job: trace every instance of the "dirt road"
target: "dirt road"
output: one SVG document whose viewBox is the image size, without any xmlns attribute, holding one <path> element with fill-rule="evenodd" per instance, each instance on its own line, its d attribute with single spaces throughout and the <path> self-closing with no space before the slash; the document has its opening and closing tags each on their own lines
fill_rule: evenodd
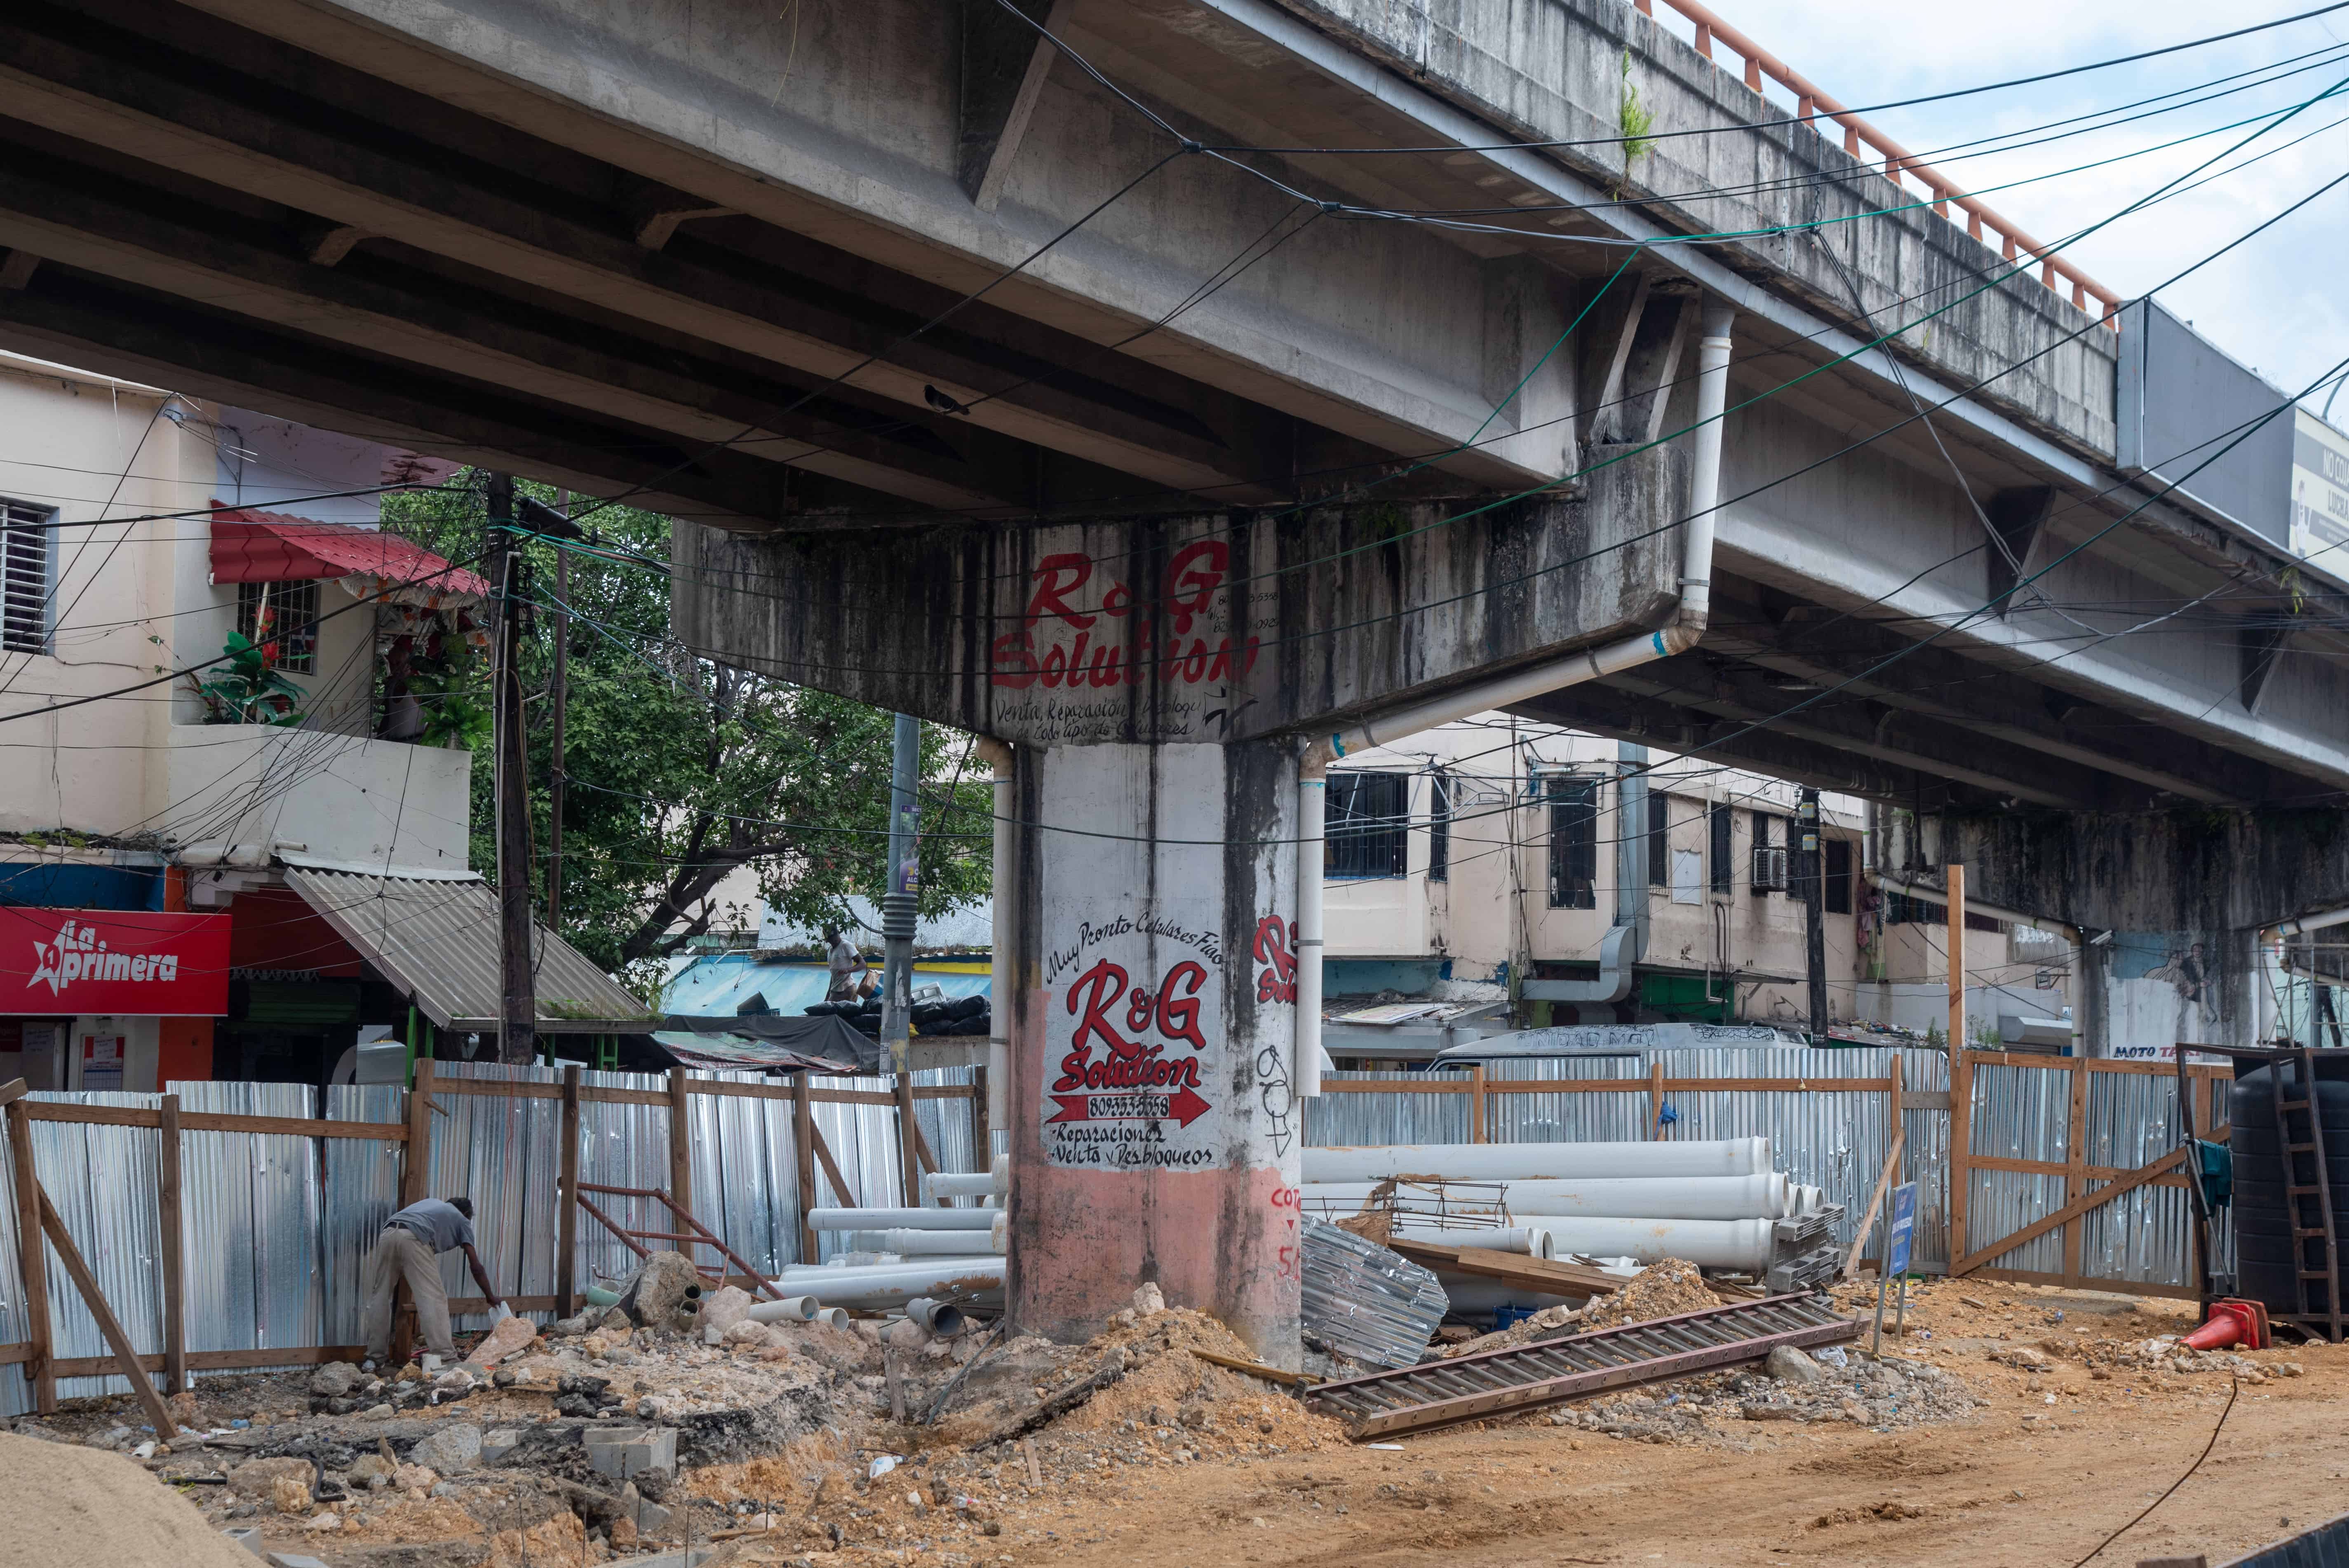
<svg viewBox="0 0 2349 1568">
<path fill-rule="evenodd" d="M 1216 1465 L 1125 1470 L 1004 1531 L 1016 1562 L 1127 1568 L 1139 1558 L 1212 1568 L 1245 1564 L 1404 1568 L 1430 1565 L 1593 1563 L 1728 1568 L 1790 1563 L 2067 1568 L 2186 1472 L 2209 1440 L 2235 1379 L 2228 1374 L 2107 1373 L 2060 1357 L 2044 1373 L 2011 1369 L 1986 1357 L 2011 1346 L 2120 1340 L 2187 1326 L 2183 1306 L 1998 1285 L 1938 1285 L 1901 1352 L 1956 1370 L 1987 1404 L 1966 1420 L 1883 1434 L 1851 1426 L 1725 1423 L 1704 1443 L 1657 1447 L 1534 1423 L 1406 1438 L 1402 1453 L 1351 1448 Z M 2306 1374 L 2242 1387 L 2213 1452 L 2176 1494 L 2096 1559 L 2099 1565 L 2200 1553 L 2216 1561 L 2349 1509 L 2349 1348 L 2296 1346 L 2250 1357 L 2269 1367 L 2296 1363 Z"/>
</svg>

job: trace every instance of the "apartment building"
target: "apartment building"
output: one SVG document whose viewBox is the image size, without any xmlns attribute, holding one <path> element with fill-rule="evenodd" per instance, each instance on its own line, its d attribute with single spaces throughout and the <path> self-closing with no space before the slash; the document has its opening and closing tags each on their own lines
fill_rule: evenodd
<svg viewBox="0 0 2349 1568">
<path fill-rule="evenodd" d="M 8 355 L 0 358 L 0 1081 L 21 1075 L 36 1088 L 152 1089 L 171 1080 L 220 1077 L 318 1082 L 349 1073 L 361 1038 L 474 1028 L 488 1013 L 471 994 L 496 965 L 489 895 L 468 861 L 472 758 L 449 716 L 486 645 L 486 583 L 377 527 L 380 487 L 445 478 L 452 464 L 194 397 Z M 617 989 L 567 947 L 549 961 L 588 970 L 574 990 Z"/>
<path fill-rule="evenodd" d="M 1799 875 L 1799 789 L 1785 781 L 1495 714 L 1349 757 L 1330 773 L 1325 862 L 1328 992 L 1334 997 L 1517 995 L 1519 1023 L 1678 1020 L 1804 1025 L 1807 1018 L 1806 913 Z M 1927 898 L 1886 891 L 1869 861 L 1865 805 L 1831 794 L 1821 800 L 1823 930 L 1829 1015 L 1837 1026 L 1896 1025 L 1922 1033 L 1946 1020 L 1946 909 Z M 1971 1033 L 1996 1038 L 2002 1017 L 2062 1013 L 2065 950 L 2032 931 L 1970 916 L 1965 956 Z M 1609 951 L 1609 934 L 1645 921 L 1645 942 L 1638 954 Z M 1616 1000 L 1545 999 L 1559 981 L 1586 995 L 1605 979 Z"/>
</svg>

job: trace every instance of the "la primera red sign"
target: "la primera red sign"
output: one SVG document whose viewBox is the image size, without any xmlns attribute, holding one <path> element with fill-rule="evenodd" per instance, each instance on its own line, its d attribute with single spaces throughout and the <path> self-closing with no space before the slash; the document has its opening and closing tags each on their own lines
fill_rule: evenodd
<svg viewBox="0 0 2349 1568">
<path fill-rule="evenodd" d="M 0 1015 L 219 1016 L 227 1012 L 231 918 L 225 913 L 200 913 L 0 907 Z"/>
</svg>

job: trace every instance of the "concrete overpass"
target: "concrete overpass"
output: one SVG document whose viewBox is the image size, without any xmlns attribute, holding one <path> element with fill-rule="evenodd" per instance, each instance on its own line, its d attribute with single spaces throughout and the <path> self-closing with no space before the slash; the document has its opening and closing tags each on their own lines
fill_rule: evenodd
<svg viewBox="0 0 2349 1568">
<path fill-rule="evenodd" d="M 2224 503 L 2152 495 L 2143 410 L 2120 400 L 2131 336 L 2095 324 L 2096 295 L 1970 233 L 1619 0 L 1525 0 L 1479 6 L 1366 0 L 920 0 L 608 6 L 585 0 L 19 0 L 0 20 L 0 344 L 662 509 L 679 517 L 678 624 L 710 655 L 963 725 L 1013 744 L 1011 813 L 1055 830 L 1022 835 L 1021 1233 L 1040 1248 L 1111 1190 L 1149 1211 L 1118 1261 L 1183 1284 L 1269 1345 L 1295 1302 L 1280 1257 L 1288 1108 L 1299 741 L 1532 669 L 1506 698 L 1522 712 L 1855 792 L 1916 813 L 1920 862 L 1964 854 L 1978 899 L 2163 944 L 2203 941 L 2227 972 L 2210 1027 L 2238 1039 L 2253 1029 L 2251 928 L 2349 899 L 2349 847 L 2325 831 L 2349 773 L 2338 596 Z M 1053 1106 L 1049 1082 L 1125 985 L 1139 1060 L 1206 1060 L 1214 1114 L 1087 1118 Z M 1692 486 L 1722 497 L 1702 638 L 1569 676 L 1565 655 L 1692 628 L 1679 542 Z M 1729 341 L 1718 492 L 1704 490 L 1697 420 L 1699 338 L 1710 320 Z M 1078 1326 L 1110 1299 L 1084 1281 L 1022 1297 L 1030 1322 Z M 1632 158 L 1620 142 L 1627 85 L 1655 118 Z M 1475 209 L 1469 228 L 1361 215 Z M 1384 158 L 1203 149 L 1417 148 Z M 2213 834 L 2271 872 L 2242 886 Z M 2193 601 L 2159 635 L 2116 634 Z"/>
</svg>

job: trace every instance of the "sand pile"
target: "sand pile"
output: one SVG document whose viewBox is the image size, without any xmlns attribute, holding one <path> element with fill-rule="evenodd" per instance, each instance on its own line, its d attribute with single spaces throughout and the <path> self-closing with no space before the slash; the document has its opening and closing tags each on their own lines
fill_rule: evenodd
<svg viewBox="0 0 2349 1568">
<path fill-rule="evenodd" d="M 0 1433 L 0 1494 L 8 1498 L 5 1557 L 49 1568 L 123 1568 L 129 1564 L 172 1564 L 174 1568 L 254 1568 L 257 1560 L 208 1525 L 197 1509 L 132 1461 L 119 1455 L 82 1447 Z"/>
<path fill-rule="evenodd" d="M 1587 1332 L 1714 1308 L 1724 1305 L 1704 1283 L 1698 1266 L 1680 1259 L 1665 1259 L 1642 1270 L 1622 1290 L 1590 1302 L 1573 1320 L 1573 1332 Z"/>
</svg>

